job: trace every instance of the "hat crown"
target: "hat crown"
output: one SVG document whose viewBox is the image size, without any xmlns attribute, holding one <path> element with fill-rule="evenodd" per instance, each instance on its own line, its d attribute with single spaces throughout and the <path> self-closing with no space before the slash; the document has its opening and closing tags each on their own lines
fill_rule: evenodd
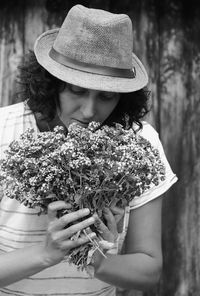
<svg viewBox="0 0 200 296">
<path fill-rule="evenodd" d="M 64 21 L 54 42 L 53 47 L 56 51 L 69 58 L 81 62 L 101 66 L 125 69 L 132 69 L 132 50 L 133 44 L 132 23 L 129 17 L 124 14 L 114 14 L 103 10 L 87 8 L 81 5 L 75 5 L 68 13 Z"/>
</svg>

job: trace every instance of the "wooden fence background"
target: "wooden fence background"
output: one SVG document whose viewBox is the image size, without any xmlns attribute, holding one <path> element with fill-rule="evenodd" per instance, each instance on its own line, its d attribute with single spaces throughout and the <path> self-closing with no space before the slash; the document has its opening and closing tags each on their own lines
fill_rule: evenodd
<svg viewBox="0 0 200 296">
<path fill-rule="evenodd" d="M 139 292 L 127 291 L 126 295 L 133 296 L 137 295 L 154 296 L 195 296 L 200 295 L 200 122 L 200 27 L 200 2 L 193 0 L 188 1 L 174 0 L 125 0 L 121 1 L 113 0 L 74 1 L 66 0 L 1 0 L 0 5 L 0 107 L 16 102 L 15 94 L 17 87 L 15 80 L 19 60 L 27 50 L 32 48 L 36 37 L 45 30 L 59 26 L 67 12 L 74 4 L 82 4 L 87 6 L 106 9 L 114 12 L 127 13 L 132 19 L 134 26 L 134 50 L 146 65 L 150 76 L 149 87 L 152 91 L 152 111 L 148 119 L 159 132 L 168 158 L 173 169 L 179 177 L 179 181 L 165 196 L 163 210 L 163 240 L 164 262 L 163 274 L 159 285 L 153 290 L 143 294 Z"/>
</svg>

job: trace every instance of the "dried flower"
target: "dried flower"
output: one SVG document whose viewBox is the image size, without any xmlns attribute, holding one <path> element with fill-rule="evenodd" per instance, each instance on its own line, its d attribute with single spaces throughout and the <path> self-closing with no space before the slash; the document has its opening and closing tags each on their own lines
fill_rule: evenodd
<svg viewBox="0 0 200 296">
<path fill-rule="evenodd" d="M 38 214 L 46 213 L 48 204 L 53 201 L 58 200 L 63 200 L 72 205 L 71 211 L 75 211 L 81 208 L 86 207 L 90 209 L 91 213 L 97 212 L 100 217 L 102 217 L 102 209 L 109 206 L 115 201 L 116 205 L 123 208 L 132 200 L 153 186 L 156 186 L 165 179 L 165 168 L 160 158 L 158 150 L 153 147 L 150 142 L 135 133 L 132 129 L 126 130 L 119 124 L 114 127 L 102 126 L 101 128 L 99 123 L 91 122 L 87 129 L 73 123 L 69 126 L 67 135 L 62 127 L 55 127 L 54 131 L 50 132 L 42 132 L 35 135 L 34 130 L 29 129 L 22 135 L 18 141 L 13 141 L 9 146 L 6 152 L 6 157 L 1 162 L 0 182 L 4 189 L 5 193 L 8 197 L 16 199 L 25 205 L 32 208 L 38 208 Z M 90 243 L 72 250 L 69 257 L 69 261 L 75 264 L 82 269 L 86 267 L 88 253 L 94 246 Z M 98 230 L 96 230 L 98 237 Z"/>
</svg>

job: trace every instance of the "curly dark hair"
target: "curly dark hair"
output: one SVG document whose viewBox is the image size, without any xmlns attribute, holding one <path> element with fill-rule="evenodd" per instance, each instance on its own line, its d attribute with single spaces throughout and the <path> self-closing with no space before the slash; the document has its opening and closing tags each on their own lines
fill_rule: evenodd
<svg viewBox="0 0 200 296">
<path fill-rule="evenodd" d="M 59 93 L 66 87 L 66 83 L 53 76 L 37 62 L 35 55 L 33 51 L 30 51 L 25 57 L 19 67 L 18 81 L 21 85 L 19 94 L 20 96 L 20 100 L 28 100 L 28 105 L 33 112 L 38 112 L 42 114 L 46 120 L 50 122 L 55 116 L 57 107 L 59 104 Z M 130 128 L 134 122 L 142 129 L 141 119 L 149 112 L 148 103 L 150 92 L 144 87 L 143 89 L 129 93 L 120 93 L 120 98 L 118 104 L 110 115 L 103 124 L 111 126 L 118 122 L 125 127 Z"/>
</svg>

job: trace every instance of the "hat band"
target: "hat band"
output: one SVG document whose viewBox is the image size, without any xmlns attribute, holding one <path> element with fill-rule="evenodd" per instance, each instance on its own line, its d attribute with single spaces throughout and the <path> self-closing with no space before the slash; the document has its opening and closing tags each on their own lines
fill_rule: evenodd
<svg viewBox="0 0 200 296">
<path fill-rule="evenodd" d="M 125 78 L 129 78 L 131 79 L 136 77 L 136 71 L 134 66 L 133 69 L 123 69 L 110 67 L 104 66 L 100 66 L 88 63 L 80 62 L 65 56 L 62 54 L 58 52 L 52 47 L 49 53 L 49 56 L 54 60 L 59 63 L 72 69 L 78 70 L 84 72 L 100 75 L 114 77 Z"/>
</svg>

